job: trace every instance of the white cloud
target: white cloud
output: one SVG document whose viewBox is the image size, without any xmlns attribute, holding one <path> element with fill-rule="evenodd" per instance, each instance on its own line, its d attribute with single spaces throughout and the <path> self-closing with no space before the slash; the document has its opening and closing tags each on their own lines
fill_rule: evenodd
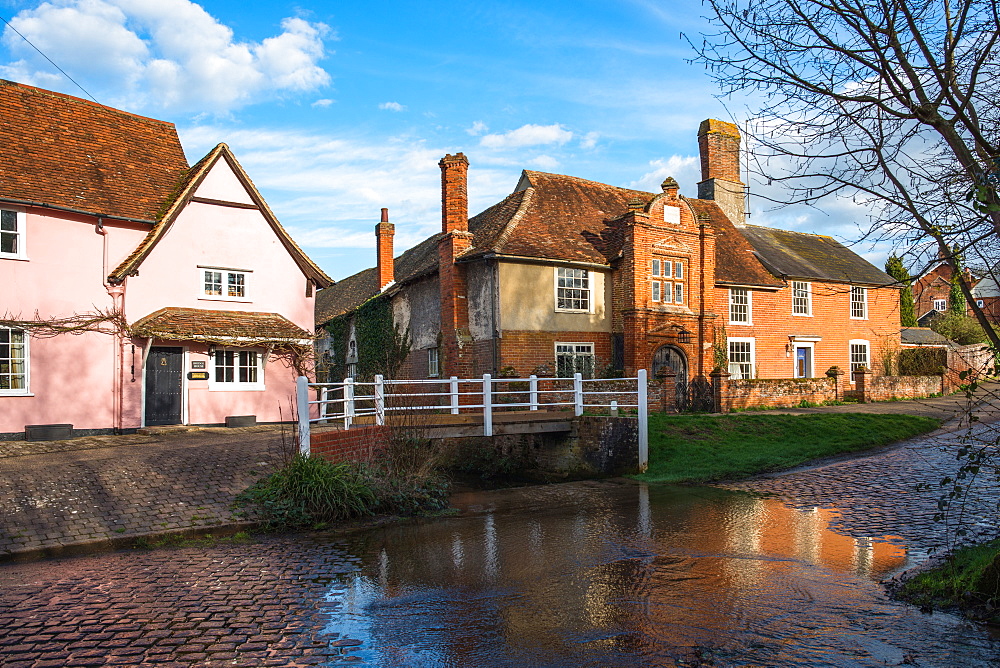
<svg viewBox="0 0 1000 668">
<path fill-rule="evenodd" d="M 105 95 L 100 89 L 90 91 L 108 99 L 101 100 L 119 106 L 164 108 L 183 111 L 224 112 L 280 93 L 315 90 L 329 83 L 331 77 L 317 63 L 327 55 L 323 39 L 335 39 L 326 25 L 288 17 L 281 22 L 282 32 L 258 43 L 237 41 L 231 30 L 191 0 L 53 0 L 19 13 L 11 20 L 11 25 L 89 89 L 92 81 L 113 80 L 114 91 Z M 52 67 L 10 29 L 5 30 L 0 41 L 16 59 L 0 66 L 0 75 L 28 83 L 51 86 L 59 79 L 51 74 Z"/>
<path fill-rule="evenodd" d="M 571 140 L 574 136 L 572 132 L 567 130 L 560 124 L 555 124 L 544 126 L 533 124 L 527 124 L 521 127 L 502 134 L 489 134 L 482 137 L 480 141 L 480 145 L 487 148 L 497 148 L 502 149 L 529 146 L 552 144 L 562 145 Z"/>
<path fill-rule="evenodd" d="M 535 167 L 546 170 L 554 169 L 560 165 L 560 162 L 556 159 L 547 155 L 540 155 L 532 159 L 528 160 L 526 164 Z"/>
<path fill-rule="evenodd" d="M 388 207 L 396 230 L 394 242 L 397 254 L 440 230 L 440 159 L 454 148 L 428 146 L 425 141 L 408 136 L 384 139 L 359 136 L 353 133 L 335 134 L 313 134 L 290 130 L 252 129 L 224 124 L 178 128 L 190 162 L 198 160 L 221 140 L 229 144 L 280 220 L 303 247 L 336 280 L 375 264 L 373 226 L 379 220 L 380 207 Z M 492 166 L 472 155 L 469 173 L 470 213 L 475 214 L 501 200 L 515 188 L 521 167 Z"/>
<path fill-rule="evenodd" d="M 408 108 L 406 106 L 394 101 L 392 102 L 386 102 L 378 104 L 378 108 L 382 110 L 386 110 L 396 112 L 401 112 L 406 110 Z"/>
<path fill-rule="evenodd" d="M 473 125 L 465 130 L 468 135 L 475 136 L 479 136 L 488 131 L 488 126 L 481 121 L 476 120 Z"/>
<path fill-rule="evenodd" d="M 699 179 L 700 158 L 696 156 L 687 156 L 673 155 L 666 159 L 651 160 L 648 165 L 653 168 L 635 181 L 629 184 L 630 188 L 652 192 L 660 192 L 660 185 L 667 176 L 672 177 L 677 180 L 682 194 L 693 197 L 698 196 L 694 186 Z"/>
<path fill-rule="evenodd" d="M 580 141 L 580 147 L 584 149 L 588 149 L 592 148 L 596 145 L 599 134 L 596 132 L 588 132 Z"/>
<path fill-rule="evenodd" d="M 331 99 L 318 99 L 311 104 L 311 106 L 316 107 L 325 108 L 331 106 L 335 101 Z"/>
</svg>

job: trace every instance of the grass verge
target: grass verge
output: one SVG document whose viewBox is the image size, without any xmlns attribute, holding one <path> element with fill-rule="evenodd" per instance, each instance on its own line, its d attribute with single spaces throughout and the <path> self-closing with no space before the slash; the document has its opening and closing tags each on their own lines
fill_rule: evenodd
<svg viewBox="0 0 1000 668">
<path fill-rule="evenodd" d="M 838 413 L 834 414 L 790 415 L 779 414 L 759 415 L 742 414 L 719 416 L 652 414 L 649 419 L 649 467 L 647 472 L 631 477 L 648 482 L 695 483 L 742 478 L 765 472 L 784 470 L 814 459 L 867 450 L 934 430 L 941 423 L 933 418 L 903 415 Z"/>
<path fill-rule="evenodd" d="M 962 548 L 949 555 L 941 565 L 920 573 L 905 581 L 893 592 L 895 597 L 921 607 L 925 610 L 939 608 L 960 610 L 968 617 L 981 621 L 1000 622 L 1000 539 L 978 545 Z"/>
</svg>

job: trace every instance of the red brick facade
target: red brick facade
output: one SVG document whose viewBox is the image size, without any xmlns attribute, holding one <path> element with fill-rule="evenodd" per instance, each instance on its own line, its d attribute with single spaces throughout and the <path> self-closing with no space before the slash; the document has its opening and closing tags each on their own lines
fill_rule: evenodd
<svg viewBox="0 0 1000 668">
<path fill-rule="evenodd" d="M 350 430 L 330 429 L 323 430 L 315 429 L 311 432 L 311 455 L 319 456 L 334 462 L 366 462 L 373 458 L 386 447 L 390 432 L 389 427 L 381 426 L 353 426 Z"/>
</svg>

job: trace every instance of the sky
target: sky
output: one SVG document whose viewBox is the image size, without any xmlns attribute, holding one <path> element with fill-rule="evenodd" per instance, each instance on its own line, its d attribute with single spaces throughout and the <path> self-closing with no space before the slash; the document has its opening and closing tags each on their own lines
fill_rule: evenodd
<svg viewBox="0 0 1000 668">
<path fill-rule="evenodd" d="M 0 14 L 11 26 L 0 26 L 0 78 L 50 89 L 175 123 L 189 161 L 194 163 L 221 141 L 229 145 L 284 226 L 319 266 L 337 281 L 375 264 L 374 231 L 382 207 L 389 207 L 397 254 L 440 229 L 440 157 L 460 151 L 469 158 L 470 216 L 500 200 L 513 190 L 523 169 L 546 171 L 655 192 L 666 175 L 676 178 L 684 195 L 695 196 L 700 177 L 696 134 L 700 121 L 714 117 L 743 125 L 753 119 L 754 100 L 722 98 L 701 65 L 689 63 L 694 54 L 684 35 L 696 42 L 710 29 L 699 1 L 622 0 L 429 2 L 256 2 L 168 0 L 0 0 Z M 869 226 L 864 211 L 845 200 L 824 201 L 822 208 L 775 207 L 755 195 L 781 200 L 782 192 L 750 176 L 750 223 L 833 236 L 843 242 L 855 242 Z M 859 243 L 851 247 L 881 268 L 887 249 Z"/>
</svg>

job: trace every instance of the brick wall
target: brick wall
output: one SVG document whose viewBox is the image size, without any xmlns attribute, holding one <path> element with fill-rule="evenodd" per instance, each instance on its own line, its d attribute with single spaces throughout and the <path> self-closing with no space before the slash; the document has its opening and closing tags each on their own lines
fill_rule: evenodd
<svg viewBox="0 0 1000 668">
<path fill-rule="evenodd" d="M 512 367 L 516 376 L 525 378 L 534 373 L 541 367 L 547 366 L 551 373 L 555 373 L 555 343 L 593 343 L 596 362 L 596 372 L 599 373 L 610 364 L 612 359 L 611 334 L 607 332 L 567 332 L 521 331 L 505 330 L 499 344 L 498 368 Z"/>
<path fill-rule="evenodd" d="M 862 400 L 866 402 L 875 401 L 885 401 L 895 399 L 921 398 L 942 392 L 942 376 L 872 376 L 866 379 Z"/>
<path fill-rule="evenodd" d="M 355 426 L 348 430 L 333 428 L 314 428 L 311 432 L 311 454 L 335 462 L 363 462 L 371 460 L 386 446 L 389 435 L 389 427 L 381 426 Z"/>
<path fill-rule="evenodd" d="M 789 350 L 790 336 L 819 338 L 811 342 L 800 340 L 790 346 L 812 344 L 812 376 L 820 376 L 832 366 L 850 370 L 850 340 L 866 340 L 869 344 L 869 367 L 878 371 L 881 350 L 897 350 L 900 344 L 898 290 L 894 288 L 867 288 L 868 317 L 864 319 L 851 319 L 851 290 L 848 284 L 810 281 L 812 308 L 810 316 L 793 315 L 791 285 L 776 291 L 751 290 L 751 325 L 729 323 L 729 289 L 715 288 L 720 311 L 719 324 L 725 324 L 728 338 L 745 337 L 754 339 L 756 355 L 756 378 L 789 378 L 795 375 L 794 349 Z"/>
<path fill-rule="evenodd" d="M 800 405 L 802 401 L 817 403 L 836 400 L 836 382 L 833 378 L 823 377 L 822 378 L 762 379 L 730 379 L 724 382 L 721 394 L 721 412 L 751 408 L 770 407 L 792 407 Z"/>
</svg>

